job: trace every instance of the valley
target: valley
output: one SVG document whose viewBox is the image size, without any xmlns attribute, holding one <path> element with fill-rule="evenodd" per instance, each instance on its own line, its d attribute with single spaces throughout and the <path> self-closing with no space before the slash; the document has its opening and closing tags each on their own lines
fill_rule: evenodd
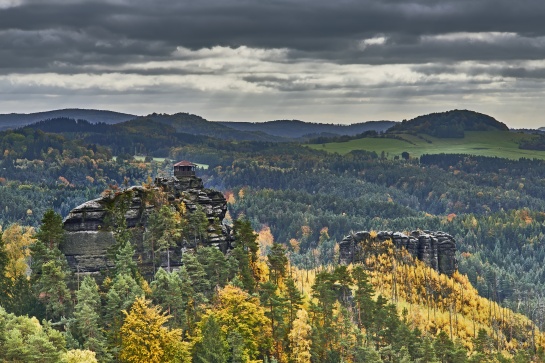
<svg viewBox="0 0 545 363">
<path fill-rule="evenodd" d="M 404 151 L 417 158 L 426 154 L 462 154 L 491 157 L 496 157 L 516 160 L 523 158 L 545 160 L 545 151 L 519 149 L 520 141 L 536 139 L 536 135 L 515 132 L 497 131 L 466 131 L 464 138 L 439 138 L 424 134 L 395 134 L 395 138 L 384 137 L 378 138 L 365 138 L 348 141 L 309 145 L 312 149 L 346 154 L 354 150 L 363 150 L 378 153 L 386 152 L 389 158 L 396 156 L 400 157 Z"/>
<path fill-rule="evenodd" d="M 0 132 L 0 222 L 1 228 L 0 259 L 0 324 L 16 335 L 0 333 L 0 357 L 9 362 L 19 356 L 38 355 L 29 339 L 45 340 L 52 362 L 70 354 L 91 354 L 100 362 L 126 362 L 132 325 L 166 311 L 170 317 L 160 324 L 163 361 L 263 361 L 291 362 L 297 357 L 311 357 L 311 362 L 481 362 L 488 361 L 541 362 L 545 357 L 543 297 L 545 293 L 545 151 L 522 149 L 525 144 L 539 149 L 542 134 L 506 130 L 506 126 L 483 114 L 455 110 L 391 124 L 391 130 L 359 128 L 384 124 L 358 124 L 357 133 L 333 134 L 317 124 L 286 121 L 265 126 L 236 124 L 239 130 L 189 114 L 153 114 L 111 124 L 60 117 Z M 445 125 L 453 124 L 453 134 L 445 133 Z M 35 327 L 18 340 L 30 323 Z M 277 130 L 275 135 L 265 133 L 267 128 Z"/>
</svg>

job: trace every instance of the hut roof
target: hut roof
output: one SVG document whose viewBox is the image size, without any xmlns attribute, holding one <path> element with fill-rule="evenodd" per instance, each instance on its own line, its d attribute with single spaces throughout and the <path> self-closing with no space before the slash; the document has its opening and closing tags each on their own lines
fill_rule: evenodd
<svg viewBox="0 0 545 363">
<path fill-rule="evenodd" d="M 184 160 L 179 162 L 175 164 L 173 165 L 175 166 L 197 166 L 197 165 L 189 161 Z"/>
</svg>

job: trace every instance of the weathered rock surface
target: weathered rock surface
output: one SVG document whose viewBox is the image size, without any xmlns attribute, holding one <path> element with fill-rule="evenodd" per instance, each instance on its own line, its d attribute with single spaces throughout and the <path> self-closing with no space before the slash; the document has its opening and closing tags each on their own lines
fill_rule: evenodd
<svg viewBox="0 0 545 363">
<path fill-rule="evenodd" d="M 374 242 L 382 242 L 391 240 L 397 248 L 405 248 L 414 257 L 422 261 L 439 272 L 451 276 L 457 269 L 457 262 L 455 257 L 456 247 L 456 243 L 453 237 L 446 233 L 440 231 L 436 232 L 426 231 L 413 231 L 409 235 L 399 232 L 382 231 L 377 233 L 376 237 L 373 239 L 368 231 L 361 231 L 346 236 L 340 243 L 340 254 L 339 259 L 341 263 L 362 262 L 365 258 L 366 254 L 374 252 L 368 247 Z"/>
<path fill-rule="evenodd" d="M 154 191 L 165 191 L 170 202 L 183 201 L 190 213 L 197 209 L 197 205 L 201 205 L 209 220 L 208 234 L 200 244 L 214 246 L 225 252 L 230 249 L 233 239 L 231 229 L 222 223 L 220 231 L 216 230 L 214 223 L 216 218 L 223 222 L 227 209 L 226 200 L 221 192 L 204 188 L 202 180 L 196 177 L 168 178 L 156 179 L 154 188 L 148 189 L 136 186 L 125 190 L 120 193 L 131 198 L 125 216 L 127 226 L 132 232 L 132 241 L 135 245 L 136 251 L 135 259 L 143 271 L 152 270 L 151 255 L 144 250 L 143 243 L 143 235 L 145 231 L 147 218 L 154 207 L 151 203 L 150 194 Z M 71 211 L 64 221 L 64 228 L 66 232 L 66 238 L 60 250 L 65 254 L 72 271 L 79 273 L 96 273 L 112 267 L 111 259 L 106 258 L 108 251 L 115 243 L 115 238 L 108 225 L 109 209 L 114 201 L 114 196 L 107 196 L 86 202 Z M 194 248 L 194 244 L 182 238 L 176 247 L 170 250 L 170 263 L 171 267 L 179 266 L 182 252 L 186 249 Z M 167 266 L 166 256 L 162 256 L 161 266 Z"/>
</svg>

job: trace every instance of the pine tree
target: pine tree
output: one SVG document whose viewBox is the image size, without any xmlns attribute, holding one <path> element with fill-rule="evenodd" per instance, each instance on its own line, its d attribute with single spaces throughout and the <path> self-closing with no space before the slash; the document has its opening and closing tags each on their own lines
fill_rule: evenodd
<svg viewBox="0 0 545 363">
<path fill-rule="evenodd" d="M 235 220 L 233 227 L 237 246 L 240 246 L 243 250 L 249 254 L 250 262 L 254 264 L 257 260 L 257 254 L 259 247 L 257 242 L 258 234 L 255 233 L 251 226 L 250 221 L 246 220 Z"/>
<path fill-rule="evenodd" d="M 316 303 L 313 302 L 310 309 L 313 314 L 312 324 L 313 330 L 313 337 L 312 354 L 315 359 L 322 361 L 326 361 L 331 350 L 332 344 L 336 339 L 332 336 L 336 333 L 332 328 L 333 317 L 334 317 L 333 311 L 335 303 L 337 300 L 337 294 L 335 290 L 335 279 L 333 275 L 326 271 L 322 271 L 316 275 L 315 282 L 312 287 L 312 297 L 316 299 Z"/>
<path fill-rule="evenodd" d="M 116 276 L 121 275 L 128 275 L 137 281 L 140 281 L 142 278 L 135 262 L 134 259 L 135 250 L 133 245 L 129 240 L 120 245 L 115 255 L 115 272 Z"/>
<path fill-rule="evenodd" d="M 472 356 L 472 360 L 478 359 L 474 357 L 476 356 L 481 356 L 483 361 L 490 361 L 493 350 L 493 342 L 488 334 L 484 328 L 479 329 L 477 337 L 474 340 L 475 351 L 476 355 Z"/>
<path fill-rule="evenodd" d="M 146 227 L 146 231 L 144 234 L 144 244 L 151 250 L 154 272 L 156 271 L 156 262 L 157 258 L 156 254 L 160 255 L 162 252 L 167 251 L 167 270 L 170 271 L 170 248 L 177 246 L 177 243 L 182 239 L 183 229 L 182 218 L 173 207 L 163 205 L 159 210 L 155 211 L 149 216 Z"/>
<path fill-rule="evenodd" d="M 246 363 L 251 361 L 249 353 L 249 349 L 246 347 L 246 343 L 242 335 L 237 328 L 236 330 L 230 330 L 228 334 L 227 340 L 230 353 L 230 363 Z"/>
<path fill-rule="evenodd" d="M 357 289 L 355 293 L 356 315 L 359 328 L 365 327 L 366 330 L 369 330 L 372 324 L 375 307 L 375 302 L 373 299 L 374 290 L 369 280 L 368 276 L 361 265 L 357 265 L 352 272 L 352 276 L 355 281 Z"/>
<path fill-rule="evenodd" d="M 44 214 L 43 219 L 42 217 L 40 228 L 36 234 L 35 233 L 35 238 L 41 242 L 50 250 L 58 249 L 60 245 L 64 240 L 65 236 L 65 232 L 63 227 L 62 216 L 51 209 L 48 209 Z"/>
<path fill-rule="evenodd" d="M 267 256 L 267 263 L 269 268 L 271 281 L 276 285 L 279 285 L 280 281 L 285 277 L 287 268 L 288 262 L 284 247 L 280 244 L 274 242 Z"/>
<path fill-rule="evenodd" d="M 101 304 L 98 287 L 94 279 L 87 275 L 82 282 L 80 288 L 76 294 L 78 303 L 75 306 L 74 316 L 76 328 L 83 342 L 82 347 L 96 353 L 101 362 L 109 361 L 111 357 L 107 351 L 107 343 L 100 324 L 100 316 Z"/>
<path fill-rule="evenodd" d="M 154 302 L 162 307 L 162 309 L 172 316 L 172 318 L 168 323 L 170 327 L 179 328 L 185 327 L 185 318 L 184 320 L 185 312 L 189 299 L 193 296 L 194 292 L 193 290 L 187 291 L 187 287 L 190 288 L 189 284 L 184 284 L 180 277 L 180 273 L 176 272 L 169 273 L 160 268 L 155 275 L 155 279 L 151 282 L 150 286 L 152 290 L 152 298 Z"/>
<path fill-rule="evenodd" d="M 380 356 L 378 352 L 372 347 L 360 346 L 359 348 L 358 346 L 354 355 L 354 363 L 382 363 L 383 361 Z M 426 361 L 422 361 L 423 362 L 429 363 Z"/>
<path fill-rule="evenodd" d="M 259 249 L 257 241 L 258 235 L 252 230 L 251 223 L 247 220 L 235 220 L 233 228 L 236 242 L 236 246 L 232 253 L 233 258 L 238 261 L 238 271 L 240 279 L 244 285 L 245 289 L 250 292 L 254 292 L 259 278 L 256 274 L 257 270 L 256 265 L 258 258 L 257 253 Z"/>
<path fill-rule="evenodd" d="M 420 362 L 428 362 L 433 363 L 438 362 L 435 351 L 434 346 L 434 342 L 431 338 L 427 337 L 422 337 L 418 346 L 416 355 L 415 359 Z"/>
<path fill-rule="evenodd" d="M 193 362 L 198 363 L 226 363 L 228 358 L 228 345 L 220 326 L 214 314 L 211 314 L 201 321 L 200 326 L 201 324 L 200 340 L 194 345 Z"/>
<path fill-rule="evenodd" d="M 283 351 L 283 339 L 285 335 L 287 327 L 284 320 L 284 316 L 286 311 L 286 303 L 284 298 L 278 294 L 278 287 L 270 281 L 260 284 L 260 298 L 261 304 L 265 309 L 265 316 L 269 317 L 272 336 L 274 343 L 274 355 L 276 359 L 280 359 L 280 356 Z"/>
<path fill-rule="evenodd" d="M 107 336 L 110 347 L 110 351 L 116 355 L 120 344 L 120 329 L 123 323 L 124 316 L 121 311 L 128 309 L 133 303 L 137 297 L 143 295 L 143 291 L 139 285 L 130 274 L 121 274 L 115 276 L 107 293 L 106 294 L 106 303 L 104 311 L 104 325 L 107 330 Z"/>
<path fill-rule="evenodd" d="M 120 249 L 129 242 L 131 238 L 131 233 L 127 226 L 126 214 L 130 207 L 133 197 L 132 192 L 125 192 L 113 196 L 107 208 L 107 213 L 105 219 L 105 223 L 108 229 L 111 230 L 117 243 L 111 247 L 108 252 L 108 253 L 113 260 Z"/>
<path fill-rule="evenodd" d="M 451 362 L 452 358 L 452 354 L 454 349 L 454 344 L 443 330 L 437 336 L 434 342 L 434 350 L 438 359 L 442 363 L 446 363 Z"/>
<path fill-rule="evenodd" d="M 346 265 L 341 265 L 336 267 L 333 273 L 333 278 L 337 281 L 336 286 L 339 292 L 339 298 L 345 305 L 349 305 L 349 297 L 351 297 L 351 286 L 353 282 L 351 275 Z"/>
<path fill-rule="evenodd" d="M 144 245 L 151 253 L 154 275 L 156 272 L 156 268 L 157 262 L 156 253 L 158 249 L 157 246 L 157 242 L 162 235 L 163 231 L 163 226 L 160 215 L 158 211 L 154 210 L 147 219 L 146 224 L 146 229 L 143 236 L 143 241 Z"/>
<path fill-rule="evenodd" d="M 193 247 L 197 248 L 198 244 L 197 240 L 201 242 L 205 241 L 205 237 L 207 237 L 207 230 L 209 222 L 201 204 L 197 204 L 195 210 L 187 214 L 188 233 L 186 234 L 189 241 L 193 239 Z"/>
<path fill-rule="evenodd" d="M 67 286 L 66 282 L 67 276 L 61 263 L 57 260 L 51 260 L 42 265 L 42 274 L 37 284 L 38 288 L 40 292 L 39 299 L 44 302 L 46 309 L 46 318 L 57 321 L 67 313 L 71 305 L 71 293 Z"/>
<path fill-rule="evenodd" d="M 228 261 L 223 253 L 215 247 L 205 247 L 197 249 L 196 256 L 199 262 L 203 267 L 210 285 L 211 291 L 218 288 L 223 288 L 227 283 L 230 274 Z"/>
<path fill-rule="evenodd" d="M 209 295 L 210 289 L 210 284 L 207 279 L 207 275 L 202 264 L 199 261 L 195 255 L 191 253 L 184 253 L 182 257 L 182 261 L 183 267 L 187 273 L 192 283 L 192 287 L 195 293 L 202 295 L 198 297 L 199 300 L 204 302 L 206 299 L 205 297 Z"/>
<path fill-rule="evenodd" d="M 285 289 L 284 296 L 286 300 L 286 304 L 288 315 L 288 319 L 289 321 L 288 326 L 288 330 L 291 331 L 293 322 L 296 317 L 296 314 L 302 305 L 303 301 L 303 297 L 296 285 L 294 280 L 290 277 L 285 280 Z"/>
<path fill-rule="evenodd" d="M 231 255 L 232 261 L 236 261 L 237 279 L 242 285 L 245 290 L 252 293 L 255 291 L 256 285 L 256 280 L 254 276 L 252 266 L 249 255 L 243 248 L 242 246 L 238 245 L 231 251 Z"/>
</svg>

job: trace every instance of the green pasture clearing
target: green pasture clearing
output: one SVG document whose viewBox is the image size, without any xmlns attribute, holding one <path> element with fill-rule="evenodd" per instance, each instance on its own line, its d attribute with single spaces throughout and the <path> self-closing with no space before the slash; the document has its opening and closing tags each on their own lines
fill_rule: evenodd
<svg viewBox="0 0 545 363">
<path fill-rule="evenodd" d="M 499 157 L 517 160 L 522 157 L 531 159 L 535 158 L 545 160 L 545 151 L 519 149 L 518 142 L 522 139 L 536 137 L 532 135 L 512 132 L 498 131 L 465 131 L 465 138 L 442 139 L 423 134 L 417 136 L 405 134 L 398 135 L 404 140 L 384 138 L 364 138 L 345 142 L 322 144 L 312 144 L 306 145 L 314 149 L 327 151 L 334 153 L 345 154 L 353 150 L 360 150 L 375 151 L 379 156 L 383 150 L 391 158 L 406 151 L 413 157 L 418 157 L 424 154 L 469 154 L 481 156 Z"/>
<path fill-rule="evenodd" d="M 138 161 L 145 161 L 145 156 L 139 155 L 138 156 L 134 156 L 134 159 Z M 154 157 L 153 160 L 153 161 L 158 162 L 164 162 L 166 158 L 158 158 Z"/>
<path fill-rule="evenodd" d="M 199 168 L 207 170 L 209 167 L 209 165 L 205 164 L 197 163 L 193 163 L 196 164 Z M 141 162 L 145 161 L 145 156 L 138 155 L 133 158 L 137 161 L 141 161 Z M 166 158 L 159 158 L 155 157 L 154 156 L 153 161 L 162 163 L 163 162 L 164 162 Z M 115 160 L 116 159 L 116 155 L 112 158 Z"/>
</svg>

